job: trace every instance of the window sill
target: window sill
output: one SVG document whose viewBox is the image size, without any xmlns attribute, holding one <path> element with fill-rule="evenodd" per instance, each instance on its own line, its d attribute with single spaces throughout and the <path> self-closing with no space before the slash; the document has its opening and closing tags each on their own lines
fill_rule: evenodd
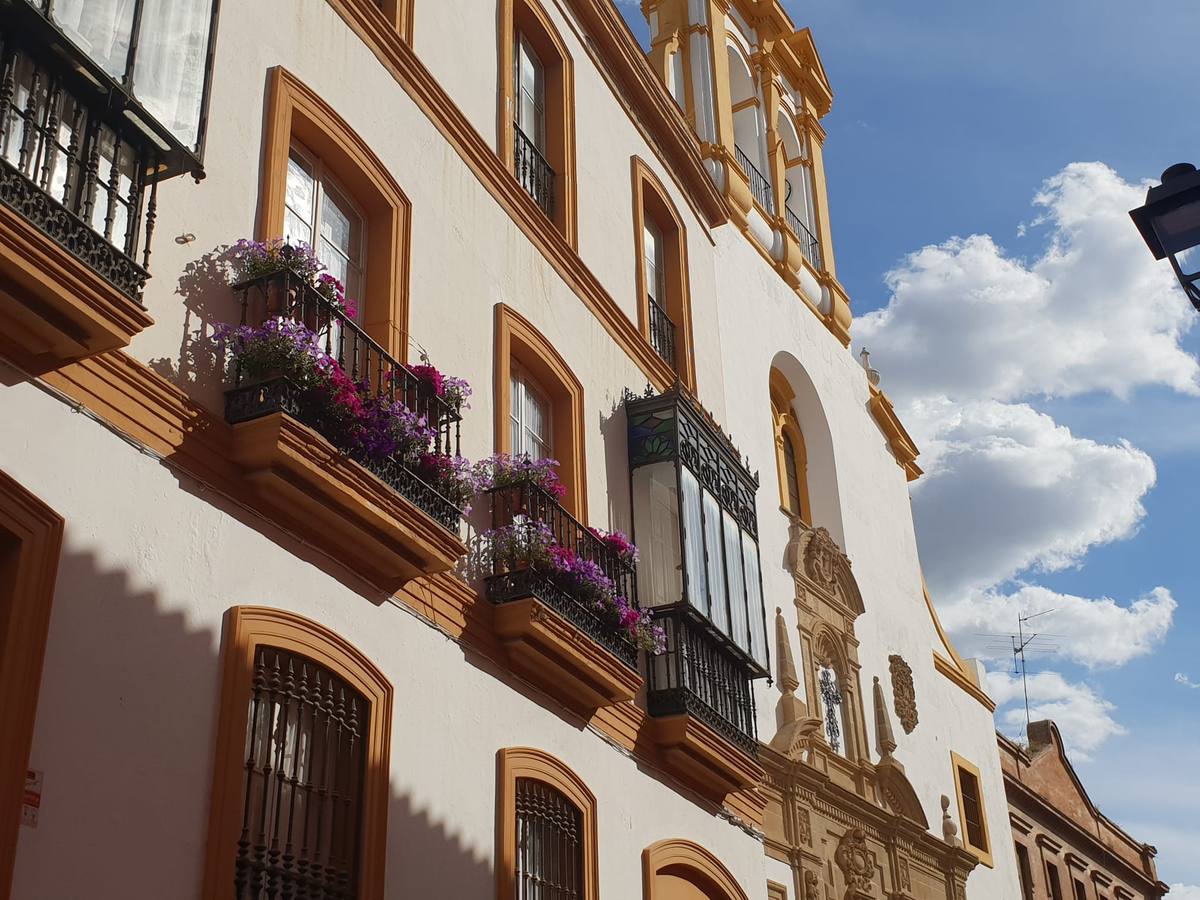
<svg viewBox="0 0 1200 900">
<path fill-rule="evenodd" d="M 75 361 L 127 346 L 136 335 L 154 322 L 140 304 L 12 208 L 0 203 L 0 315 L 6 323 L 0 337 L 0 351 L 34 374 L 42 374 Z"/>
<path fill-rule="evenodd" d="M 510 574 L 489 578 L 487 596 L 495 602 L 493 628 L 505 649 L 510 668 L 579 714 L 590 716 L 597 709 L 634 699 L 643 683 L 636 667 L 636 649 L 632 654 L 633 662 L 612 652 L 557 609 L 561 602 L 574 603 L 570 598 L 557 602 L 546 598 L 534 579 L 521 579 L 525 583 L 513 599 L 496 603 L 497 585 L 509 586 Z"/>
<path fill-rule="evenodd" d="M 720 803 L 730 794 L 749 789 L 760 783 L 764 776 L 764 770 L 753 758 L 732 744 L 710 727 L 694 716 L 685 713 L 652 719 L 651 735 L 660 750 L 662 760 L 668 771 L 700 793 Z"/>
<path fill-rule="evenodd" d="M 232 456 L 254 488 L 256 494 L 281 525 L 300 534 L 374 584 L 394 592 L 412 580 L 449 571 L 468 550 L 459 537 L 362 466 L 345 456 L 316 432 L 285 413 L 276 412 L 232 426 Z"/>
</svg>

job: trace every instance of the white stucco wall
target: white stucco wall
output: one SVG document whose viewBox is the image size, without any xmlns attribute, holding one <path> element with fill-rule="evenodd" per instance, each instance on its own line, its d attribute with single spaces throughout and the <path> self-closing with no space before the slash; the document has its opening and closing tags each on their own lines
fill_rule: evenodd
<svg viewBox="0 0 1200 900">
<path fill-rule="evenodd" d="M 0 467 L 66 517 L 67 527 L 31 764 L 46 773 L 40 827 L 22 830 L 14 898 L 196 896 L 206 832 L 222 615 L 231 604 L 275 604 L 321 621 L 359 647 L 395 684 L 388 896 L 483 896 L 492 892 L 496 750 L 513 744 L 541 747 L 573 766 L 599 799 L 601 876 L 606 897 L 640 896 L 640 850 L 661 837 L 685 837 L 706 845 L 732 870 L 752 898 L 765 898 L 765 878 L 788 881 L 755 840 L 532 696 L 505 674 L 466 659 L 458 646 L 391 602 L 371 602 L 309 561 L 316 552 L 136 449 L 31 385 L 2 388 L 6 420 L 35 424 L 0 432 Z M 410 332 L 440 368 L 467 378 L 477 391 L 463 426 L 463 453 L 474 459 L 492 452 L 493 308 L 498 301 L 511 305 L 547 336 L 584 386 L 588 501 L 591 524 L 630 528 L 624 420 L 612 418 L 623 388 L 642 389 L 646 379 L 380 63 L 325 2 L 225 0 L 222 6 L 203 183 L 179 178 L 162 185 L 146 305 L 157 323 L 136 338 L 129 351 L 219 410 L 222 382 L 202 339 L 215 323 L 237 317 L 235 299 L 196 259 L 255 231 L 267 70 L 283 64 L 339 113 L 390 169 L 412 203 Z M 867 610 L 857 624 L 868 727 L 871 677 L 887 680 L 887 654 L 899 651 L 913 667 L 921 723 L 897 750 L 939 835 L 939 794 L 953 795 L 951 748 L 981 768 L 997 869 L 976 871 L 968 885 L 971 900 L 1001 899 L 1016 881 L 991 717 L 978 703 L 933 670 L 931 652 L 940 646 L 922 596 L 907 484 L 867 408 L 868 390 L 860 367 L 734 226 L 709 232 L 592 64 L 565 4 L 544 3 L 575 62 L 579 253 L 623 311 L 637 322 L 630 157 L 637 154 L 656 172 L 686 223 L 697 379 L 701 399 L 762 474 L 758 503 L 766 603 L 795 623 L 790 576 L 781 568 L 787 528 L 780 517 L 767 382 L 775 355 L 789 353 L 812 386 L 796 384 L 805 433 L 827 432 L 825 455 L 809 452 L 814 514 L 850 554 Z M 417 0 L 415 50 L 489 145 L 496 147 L 498 67 L 495 2 Z M 758 684 L 759 736 L 773 735 L 776 691 Z"/>
</svg>

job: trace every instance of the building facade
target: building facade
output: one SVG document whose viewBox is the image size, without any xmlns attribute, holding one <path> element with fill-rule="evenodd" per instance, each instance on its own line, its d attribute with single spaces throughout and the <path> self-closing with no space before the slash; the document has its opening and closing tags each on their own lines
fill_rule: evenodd
<svg viewBox="0 0 1200 900">
<path fill-rule="evenodd" d="M 1051 721 L 1039 721 L 1029 725 L 1027 748 L 999 735 L 999 746 L 1023 900 L 1135 900 L 1161 900 L 1169 887 L 1157 878 L 1154 847 L 1136 840 L 1094 806 L 1068 759 L 1057 726 Z"/>
<path fill-rule="evenodd" d="M 15 897 L 459 897 L 693 900 L 1013 898 L 1018 888 L 989 699 L 939 627 L 921 576 L 906 485 L 919 474 L 915 449 L 872 371 L 849 355 L 850 301 L 837 280 L 820 124 L 833 99 L 813 38 L 771 0 L 645 0 L 652 45 L 643 53 L 610 0 L 243 0 L 128 3 L 0 0 L 0 349 L 5 428 L 0 429 L 0 710 L 0 793 L 25 815 L 0 829 L 0 894 Z M 464 479 L 462 460 L 492 460 Z"/>
</svg>

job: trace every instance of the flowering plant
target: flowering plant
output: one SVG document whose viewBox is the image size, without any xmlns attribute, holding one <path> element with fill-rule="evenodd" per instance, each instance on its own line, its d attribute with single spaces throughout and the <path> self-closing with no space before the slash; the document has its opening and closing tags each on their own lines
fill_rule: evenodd
<svg viewBox="0 0 1200 900">
<path fill-rule="evenodd" d="M 623 532 L 618 531 L 606 532 L 600 529 L 592 527 L 588 530 L 608 549 L 614 553 L 619 560 L 630 565 L 636 564 L 639 559 L 639 552 L 637 548 Z"/>
<path fill-rule="evenodd" d="M 477 489 L 482 492 L 501 488 L 516 487 L 531 484 L 541 488 L 560 500 L 566 495 L 566 488 L 559 479 L 557 473 L 558 461 L 549 458 L 533 459 L 527 454 L 515 456 L 508 454 L 498 453 L 476 463 L 475 474 Z"/>
<path fill-rule="evenodd" d="M 256 328 L 248 325 L 234 327 L 223 322 L 214 328 L 213 339 L 226 343 L 231 353 L 233 362 L 244 376 L 254 381 L 276 376 L 285 376 L 303 390 L 318 388 L 329 376 L 337 365 L 322 349 L 318 336 L 303 325 L 290 319 L 272 318 Z"/>
<path fill-rule="evenodd" d="M 417 459 L 413 470 L 422 480 L 436 489 L 440 494 L 462 510 L 465 515 L 470 513 L 470 503 L 475 493 L 475 485 L 470 461 L 460 456 L 451 456 L 444 454 L 422 452 Z"/>
<path fill-rule="evenodd" d="M 324 268 L 311 247 L 302 241 L 292 245 L 279 238 L 266 241 L 239 240 L 231 247 L 236 282 L 249 281 L 281 271 L 288 270 L 307 279 L 314 279 Z"/>
<path fill-rule="evenodd" d="M 315 284 L 316 291 L 323 297 L 337 310 L 344 314 L 347 318 L 356 319 L 358 314 L 358 309 L 355 301 L 346 297 L 343 285 L 337 278 L 326 272 L 322 272 L 317 278 Z"/>
<path fill-rule="evenodd" d="M 442 398 L 451 406 L 457 409 L 469 408 L 467 401 L 473 392 L 469 384 L 465 379 L 444 374 L 429 362 L 427 357 L 422 356 L 422 364 L 408 366 L 409 371 L 419 382 L 428 386 L 435 396 Z"/>
</svg>

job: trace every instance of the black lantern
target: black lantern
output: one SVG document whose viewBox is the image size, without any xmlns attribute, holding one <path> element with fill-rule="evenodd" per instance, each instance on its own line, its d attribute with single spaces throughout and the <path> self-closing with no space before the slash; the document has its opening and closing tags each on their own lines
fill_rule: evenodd
<svg viewBox="0 0 1200 900">
<path fill-rule="evenodd" d="M 1195 308 L 1200 311 L 1200 269 L 1190 272 L 1184 270 L 1198 267 L 1196 261 L 1184 259 L 1188 251 L 1200 245 L 1200 172 L 1191 163 L 1179 163 L 1163 171 L 1161 184 L 1148 190 L 1145 205 L 1129 212 L 1146 243 L 1156 259 L 1169 258 L 1179 282 Z"/>
</svg>

